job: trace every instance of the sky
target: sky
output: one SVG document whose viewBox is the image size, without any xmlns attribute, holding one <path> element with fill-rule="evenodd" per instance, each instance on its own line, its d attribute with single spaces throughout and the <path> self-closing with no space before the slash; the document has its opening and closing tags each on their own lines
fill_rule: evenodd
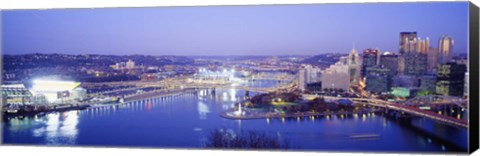
<svg viewBox="0 0 480 156">
<path fill-rule="evenodd" d="M 434 3 L 385 3 L 339 4 L 272 5 L 238 6 L 164 7 L 134 8 L 57 9 L 45 10 L 3 10 L 1 15 L 2 37 L 2 53 L 8 54 L 47 53 L 82 54 L 105 54 L 128 55 L 136 54 L 153 55 L 179 55 L 183 56 L 220 55 L 313 55 L 325 53 L 348 53 L 354 45 L 357 51 L 368 48 L 378 48 L 382 51 L 399 52 L 399 33 L 403 31 L 416 31 L 420 38 L 430 37 L 431 47 L 437 47 L 440 36 L 446 34 L 452 36 L 455 42 L 454 53 L 466 53 L 468 38 L 468 2 L 436 2 Z"/>
</svg>

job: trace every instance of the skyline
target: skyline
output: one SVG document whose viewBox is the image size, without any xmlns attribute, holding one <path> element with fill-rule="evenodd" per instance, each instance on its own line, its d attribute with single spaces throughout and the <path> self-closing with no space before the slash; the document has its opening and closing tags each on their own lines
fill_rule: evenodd
<svg viewBox="0 0 480 156">
<path fill-rule="evenodd" d="M 382 51 L 398 52 L 399 46 L 399 33 L 403 31 L 416 31 L 421 38 L 429 37 L 431 46 L 437 47 L 440 36 L 446 33 L 455 39 L 454 54 L 467 53 L 468 31 L 468 3 L 464 2 L 429 3 L 380 3 L 358 4 L 263 5 L 241 6 L 173 7 L 139 8 L 111 8 L 32 10 L 10 10 L 2 11 L 2 53 L 9 54 L 49 53 L 74 54 L 152 55 L 205 56 L 224 56 L 233 55 L 237 56 L 292 55 L 315 55 L 327 53 L 348 53 L 354 44 L 358 51 L 368 48 L 378 48 Z M 328 17 L 335 13 L 335 19 Z M 401 14 L 405 9 L 410 11 Z M 383 29 L 374 29 L 378 26 Z"/>
</svg>

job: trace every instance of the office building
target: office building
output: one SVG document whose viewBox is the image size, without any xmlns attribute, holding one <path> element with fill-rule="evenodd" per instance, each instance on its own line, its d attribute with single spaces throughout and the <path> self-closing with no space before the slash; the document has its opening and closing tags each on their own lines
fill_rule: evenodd
<svg viewBox="0 0 480 156">
<path fill-rule="evenodd" d="M 298 73 L 298 88 L 300 91 L 304 91 L 306 87 L 306 69 L 302 68 L 301 68 Z"/>
<path fill-rule="evenodd" d="M 427 72 L 427 66 L 428 68 L 427 59 L 427 53 L 429 48 L 426 46 L 429 46 L 429 39 L 423 40 L 421 38 L 417 38 L 413 40 L 408 44 L 412 44 L 415 48 L 410 49 L 403 54 L 405 58 L 405 68 L 403 72 L 404 74 L 408 75 L 412 75 L 419 76 Z"/>
<path fill-rule="evenodd" d="M 394 53 L 389 52 L 385 52 L 380 56 L 380 60 L 379 65 L 383 67 L 388 68 L 390 71 L 389 75 L 393 77 L 393 76 L 397 75 L 398 71 L 399 59 L 398 55 L 397 55 Z"/>
<path fill-rule="evenodd" d="M 468 98 L 469 94 L 469 74 L 467 71 L 465 74 L 465 78 L 464 82 L 465 80 L 464 85 L 464 96 L 467 96 Z"/>
<path fill-rule="evenodd" d="M 351 82 L 350 84 L 349 68 L 347 64 L 341 59 L 340 61 L 330 66 L 322 72 L 321 78 L 322 86 L 321 84 L 322 89 L 329 88 L 340 88 L 344 90 L 348 90 L 350 87 Z"/>
<path fill-rule="evenodd" d="M 352 48 L 351 52 L 349 53 L 347 62 L 349 70 L 350 80 L 352 84 L 355 83 L 356 83 L 360 80 L 361 74 L 360 76 L 361 69 L 361 65 L 360 58 L 355 48 Z"/>
<path fill-rule="evenodd" d="M 391 73 L 390 69 L 384 67 L 378 66 L 374 66 L 372 67 L 368 67 L 366 70 L 366 90 L 375 93 L 381 93 L 390 91 L 391 88 L 392 78 L 390 74 Z"/>
<path fill-rule="evenodd" d="M 438 48 L 439 50 L 439 64 L 445 64 L 451 61 L 452 57 L 454 42 L 453 38 L 447 35 L 443 35 L 439 40 Z"/>
<path fill-rule="evenodd" d="M 463 96 L 464 92 L 465 80 L 465 74 L 467 70 L 465 65 L 451 62 L 441 65 L 440 64 L 437 68 L 437 77 L 436 90 L 437 94 L 453 96 Z"/>
<path fill-rule="evenodd" d="M 437 68 L 439 58 L 438 53 L 439 53 L 438 48 L 429 48 L 428 52 L 427 53 L 427 69 L 428 71 L 432 71 Z"/>
<path fill-rule="evenodd" d="M 424 75 L 420 77 L 420 90 L 429 91 L 427 92 L 435 93 L 436 89 L 436 85 L 437 79 L 436 75 Z"/>
<path fill-rule="evenodd" d="M 417 32 L 400 32 L 400 48 L 399 52 L 401 56 L 402 55 L 405 53 L 414 51 L 416 44 L 415 46 L 417 36 Z"/>
<path fill-rule="evenodd" d="M 306 83 L 308 84 L 309 83 L 315 83 L 320 81 L 321 68 L 320 70 L 320 68 L 309 65 L 304 65 L 305 72 L 306 76 L 305 75 L 306 79 Z"/>
<path fill-rule="evenodd" d="M 375 66 L 377 65 L 377 61 L 380 54 L 380 51 L 377 49 L 365 49 L 363 52 L 362 61 L 362 65 L 361 74 L 363 78 L 366 74 L 366 68 Z"/>
</svg>

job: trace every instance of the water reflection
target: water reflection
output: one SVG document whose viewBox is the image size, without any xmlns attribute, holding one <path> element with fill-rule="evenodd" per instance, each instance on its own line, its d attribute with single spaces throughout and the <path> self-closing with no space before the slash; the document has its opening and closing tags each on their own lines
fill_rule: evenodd
<svg viewBox="0 0 480 156">
<path fill-rule="evenodd" d="M 198 111 L 199 117 L 202 121 L 203 120 L 207 119 L 207 114 L 210 113 L 210 110 L 207 104 L 202 101 L 198 101 Z"/>
</svg>

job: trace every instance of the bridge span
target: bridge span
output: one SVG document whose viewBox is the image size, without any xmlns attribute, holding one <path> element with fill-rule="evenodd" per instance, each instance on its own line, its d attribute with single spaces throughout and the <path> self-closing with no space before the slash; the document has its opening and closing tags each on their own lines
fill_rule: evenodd
<svg viewBox="0 0 480 156">
<path fill-rule="evenodd" d="M 338 100 L 339 99 L 349 99 L 357 103 L 365 104 L 378 107 L 394 110 L 411 114 L 422 117 L 428 118 L 438 122 L 452 125 L 461 127 L 468 128 L 468 121 L 463 120 L 459 119 L 449 116 L 438 114 L 434 112 L 426 110 L 423 110 L 416 107 L 399 104 L 392 102 L 378 99 L 356 98 L 337 97 L 327 96 L 322 96 L 326 99 Z"/>
</svg>

